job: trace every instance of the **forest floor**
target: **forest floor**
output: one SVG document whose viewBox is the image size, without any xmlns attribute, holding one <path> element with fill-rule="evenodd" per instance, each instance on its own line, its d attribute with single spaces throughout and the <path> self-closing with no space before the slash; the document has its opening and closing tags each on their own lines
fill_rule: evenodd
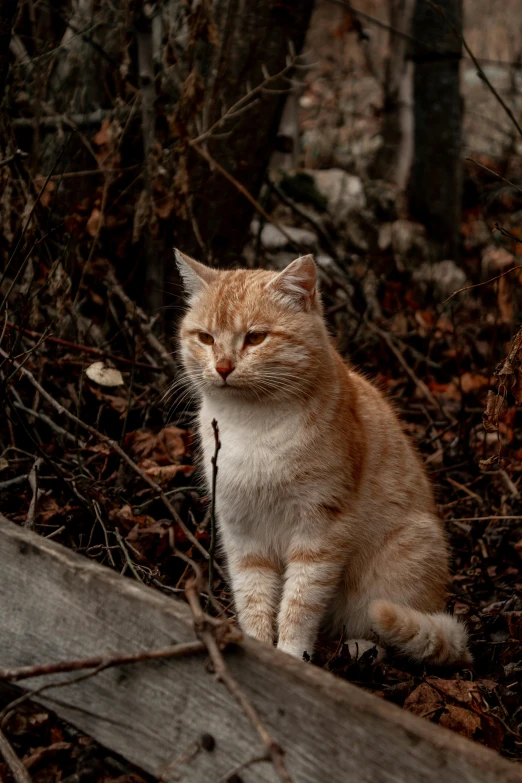
<svg viewBox="0 0 522 783">
<path fill-rule="evenodd" d="M 323 292 L 327 316 L 340 349 L 386 391 L 400 413 L 405 428 L 418 446 L 437 492 L 439 514 L 445 521 L 454 558 L 449 609 L 466 621 L 470 632 L 474 666 L 449 673 L 420 667 L 394 657 L 375 664 L 371 650 L 353 661 L 341 640 L 322 641 L 313 662 L 423 717 L 492 747 L 512 759 L 522 760 L 522 484 L 522 430 L 515 400 L 510 395 L 497 432 L 484 432 L 482 420 L 488 389 L 494 389 L 494 370 L 507 357 L 515 328 L 516 289 L 496 290 L 497 282 L 460 293 L 443 306 L 432 284 L 414 281 L 412 272 L 398 269 L 390 250 L 372 255 L 370 277 L 366 261 L 353 254 L 339 286 L 336 268 L 324 275 Z M 175 555 L 174 547 L 205 565 L 203 557 L 165 508 L 157 493 L 119 454 L 108 438 L 119 444 L 144 474 L 159 484 L 200 546 L 209 550 L 208 497 L 202 492 L 196 471 L 190 405 L 176 389 L 177 371 L 149 332 L 149 322 L 124 301 L 107 264 L 99 258 L 85 279 L 92 325 L 80 340 L 57 337 L 56 298 L 49 293 L 51 268 L 42 268 L 34 283 L 35 297 L 31 325 L 22 325 L 14 305 L 0 347 L 13 358 L 2 365 L 8 398 L 7 416 L 0 424 L 0 497 L 3 516 L 166 593 L 181 596 L 191 569 Z M 121 780 L 121 767 L 99 765 L 104 752 L 40 708 L 25 707 L 4 721 L 4 730 L 29 767 L 35 781 L 59 781 L 77 773 L 83 763 L 94 765 L 90 780 Z M 213 591 L 224 610 L 233 618 L 229 585 L 216 579 Z M 94 364 L 102 360 L 116 371 L 110 386 L 102 386 Z M 463 225 L 463 237 L 471 235 L 477 214 L 469 213 Z M 91 427 L 90 431 L 57 412 L 59 405 Z M 515 229 L 512 213 L 505 213 L 502 225 Z M 99 330 L 106 337 L 102 347 L 93 337 Z M 521 360 L 514 352 L 515 379 Z M 54 323 L 47 331 L 39 322 Z"/>
<path fill-rule="evenodd" d="M 436 490 L 439 514 L 445 522 L 453 557 L 448 609 L 467 622 L 474 665 L 454 672 L 419 666 L 391 655 L 377 664 L 371 649 L 355 661 L 340 640 L 322 640 L 312 662 L 401 707 L 492 748 L 516 762 L 522 762 L 522 434 L 519 407 L 522 351 L 515 337 L 522 313 L 518 260 L 522 247 L 522 201 L 518 190 L 499 182 L 497 175 L 516 179 L 521 159 L 511 136 L 502 144 L 503 127 L 485 149 L 474 143 L 475 159 L 494 173 L 466 162 L 461 258 L 446 269 L 431 258 L 429 242 L 420 228 L 397 217 L 392 188 L 366 180 L 354 161 L 370 151 L 378 123 L 370 102 L 356 103 L 372 95 L 356 73 L 357 93 L 339 94 L 351 81 L 325 56 L 308 82 L 301 104 L 304 156 L 308 168 L 340 166 L 364 177 L 364 206 L 340 224 L 329 211 L 316 213 L 296 201 L 294 190 L 269 187 L 263 201 L 273 219 L 304 232 L 292 243 L 264 243 L 261 222 L 245 251 L 245 263 L 276 268 L 299 253 L 301 240 L 311 241 L 320 262 L 326 317 L 340 352 L 386 391 L 420 452 Z M 0 285 L 3 312 L 0 328 L 0 379 L 7 415 L 0 419 L 0 514 L 166 594 L 182 597 L 191 568 L 174 553 L 179 550 L 207 568 L 201 549 L 210 549 L 209 504 L 195 467 L 191 400 L 181 388 L 173 335 L 162 335 L 157 322 L 139 311 L 114 279 L 111 255 L 111 225 L 107 225 L 81 281 L 70 281 L 65 261 L 41 257 L 39 263 L 6 275 Z M 1 718 L 1 727 L 37 783 L 138 782 L 149 779 L 41 707 L 27 704 Z M 92 197 L 71 209 L 70 223 L 82 242 L 95 248 L 101 189 L 93 187 Z M 229 586 L 215 577 L 214 596 L 229 616 L 234 617 Z M 114 224 L 114 232 L 132 231 L 132 219 Z M 176 514 L 168 512 L 154 483 L 167 495 Z M 112 369 L 112 378 L 102 377 L 97 361 Z M 9 770 L 0 761 L 0 778 L 10 783 Z M 338 117 L 332 108 L 344 105 L 348 114 Z M 498 365 L 504 365 L 499 398 Z M 489 396 L 487 431 L 482 422 Z M 121 458 L 120 447 L 133 464 Z"/>
</svg>

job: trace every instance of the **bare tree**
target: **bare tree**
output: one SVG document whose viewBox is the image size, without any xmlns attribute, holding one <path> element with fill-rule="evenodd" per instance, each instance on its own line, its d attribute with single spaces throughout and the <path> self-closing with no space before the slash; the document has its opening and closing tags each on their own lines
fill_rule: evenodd
<svg viewBox="0 0 522 783">
<path fill-rule="evenodd" d="M 378 178 L 397 183 L 401 192 L 406 189 L 413 156 L 413 62 L 408 57 L 409 43 L 415 0 L 389 0 L 390 28 L 385 70 L 382 137 L 383 143 L 377 154 L 372 173 Z"/>
<path fill-rule="evenodd" d="M 459 241 L 462 185 L 461 140 L 462 103 L 460 93 L 459 63 L 461 56 L 461 43 L 455 31 L 462 32 L 462 0 L 437 0 L 437 5 L 421 0 L 417 0 L 412 23 L 412 58 L 414 62 L 414 152 L 409 187 L 409 205 L 411 214 L 426 226 L 430 234 L 440 245 L 439 251 L 442 256 L 457 258 L 459 251 Z"/>
<path fill-rule="evenodd" d="M 284 102 L 293 86 L 292 71 L 284 69 L 303 45 L 314 0 L 281 3 L 252 0 L 203 0 L 186 4 L 173 0 L 157 4 L 134 0 L 130 3 L 80 0 L 59 10 L 67 25 L 61 39 L 49 45 L 46 52 L 36 51 L 36 65 L 22 53 L 18 63 L 28 76 L 29 92 L 33 98 L 33 117 L 16 118 L 17 127 L 33 134 L 33 156 L 44 175 L 51 169 L 67 131 L 77 130 L 67 149 L 67 170 L 81 171 L 99 165 L 105 181 L 97 230 L 86 261 L 91 261 L 95 246 L 103 241 L 104 211 L 113 181 L 109 169 L 136 164 L 136 157 L 142 154 L 143 164 L 134 218 L 134 264 L 143 302 L 154 311 L 161 309 L 166 283 L 175 280 L 171 248 L 174 243 L 210 262 L 235 260 L 247 238 L 253 207 L 245 193 L 257 199 L 275 142 Z M 54 207 L 65 211 L 91 191 L 89 181 L 62 181 Z M 113 124 L 105 136 L 115 149 L 112 160 L 98 156 L 91 140 L 103 122 Z M 279 79 L 270 78 L 286 70 Z"/>
</svg>

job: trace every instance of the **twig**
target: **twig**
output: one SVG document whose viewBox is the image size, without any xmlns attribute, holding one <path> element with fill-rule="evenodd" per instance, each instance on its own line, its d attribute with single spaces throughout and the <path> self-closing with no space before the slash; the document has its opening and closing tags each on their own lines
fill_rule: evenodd
<svg viewBox="0 0 522 783">
<path fill-rule="evenodd" d="M 219 429 L 217 419 L 213 419 L 211 423 L 214 435 L 215 447 L 213 456 L 211 459 L 212 469 L 211 496 L 210 520 L 211 526 L 210 537 L 209 560 L 208 583 L 209 594 L 213 593 L 214 566 L 216 531 L 215 506 L 216 496 L 216 488 L 218 468 L 217 460 L 219 451 L 221 447 L 221 443 L 219 439 Z"/>
<path fill-rule="evenodd" d="M 442 304 L 443 305 L 447 303 L 451 299 L 458 294 L 465 291 L 484 286 L 489 284 L 515 271 L 522 269 L 522 265 L 518 265 L 513 267 L 494 277 L 482 282 L 464 287 L 452 293 Z"/>
<path fill-rule="evenodd" d="M 38 481 L 38 470 L 43 462 L 43 458 L 37 458 L 34 463 L 28 477 L 28 481 L 32 491 L 32 497 L 26 519 L 23 524 L 24 527 L 32 530 L 34 527 L 37 504 L 39 496 Z"/>
<path fill-rule="evenodd" d="M 17 756 L 7 738 L 0 728 L 0 752 L 12 774 L 16 783 L 31 783 L 31 778 L 27 770 L 21 760 Z"/>
<path fill-rule="evenodd" d="M 252 205 L 266 220 L 277 228 L 289 242 L 292 246 L 296 247 L 301 253 L 302 251 L 298 244 L 278 221 L 271 217 L 259 203 L 241 183 L 236 179 L 202 148 L 197 143 L 192 146 L 196 152 L 207 161 L 211 169 L 215 169 L 225 177 Z"/>
<path fill-rule="evenodd" d="M 260 93 L 265 91 L 268 84 L 276 81 L 284 76 L 297 65 L 296 61 L 302 55 L 298 55 L 278 73 L 272 76 L 268 75 L 264 80 L 235 103 L 207 130 L 194 139 L 189 142 L 189 146 L 194 146 L 199 144 L 205 140 L 228 119 L 230 119 L 257 104 L 257 99 L 249 103 L 247 102 Z M 303 67 L 301 63 L 298 67 Z M 304 67 L 310 67 L 309 65 L 305 65 Z M 289 91 L 284 90 L 285 93 Z"/>
<path fill-rule="evenodd" d="M 5 325 L 8 328 L 15 329 L 30 337 L 40 340 L 40 344 L 44 342 L 50 342 L 74 350 L 110 359 L 113 361 L 157 372 L 164 371 L 161 367 L 132 360 L 112 354 L 100 348 L 79 344 L 49 335 L 43 335 L 35 331 L 23 328 L 8 321 Z"/>
<path fill-rule="evenodd" d="M 176 523 L 181 529 L 186 537 L 208 561 L 209 554 L 189 529 L 180 517 L 159 485 L 129 457 L 127 453 L 121 448 L 117 442 L 104 435 L 90 425 L 84 422 L 65 408 L 45 390 L 28 369 L 15 361 L 11 360 L 15 368 L 15 372 L 21 371 L 29 381 L 55 409 L 59 413 L 64 415 L 99 441 L 106 444 L 118 454 L 158 495 Z M 9 360 L 8 354 L 0 347 L 0 355 Z M 216 570 L 224 577 L 222 569 L 216 564 Z"/>
<path fill-rule="evenodd" d="M 192 580 L 187 586 L 186 591 L 187 598 L 194 617 L 194 625 L 197 635 L 205 645 L 213 665 L 216 679 L 224 684 L 240 706 L 259 736 L 276 772 L 281 783 L 292 783 L 292 779 L 287 770 L 284 760 L 284 752 L 280 745 L 265 727 L 257 711 L 250 702 L 236 680 L 229 671 L 216 638 L 217 629 L 226 625 L 221 621 L 217 621 L 204 613 L 201 608 L 196 587 L 196 581 Z"/>
<path fill-rule="evenodd" d="M 473 62 L 480 78 L 489 89 L 513 123 L 522 138 L 522 129 L 511 109 L 505 102 L 488 78 L 483 69 L 471 50 L 464 36 L 449 19 L 443 9 L 437 3 L 432 0 L 425 0 L 444 20 L 451 28 L 454 34 L 459 40 Z"/>
<path fill-rule="evenodd" d="M 18 148 L 15 153 L 0 161 L 0 168 L 3 168 L 16 159 L 24 158 L 28 157 L 28 153 L 24 152 Z"/>
<path fill-rule="evenodd" d="M 281 201 L 287 205 L 298 215 L 306 220 L 316 230 L 323 242 L 324 247 L 336 261 L 339 261 L 339 256 L 332 240 L 317 218 L 314 217 L 303 208 L 298 205 L 289 197 L 282 190 L 275 182 L 269 180 L 271 186 Z"/>
<path fill-rule="evenodd" d="M 484 500 L 478 494 L 474 492 L 466 486 L 448 476 L 446 479 L 451 485 L 457 489 L 466 493 L 470 497 L 476 500 L 482 507 L 484 504 Z"/>
<path fill-rule="evenodd" d="M 2 482 L 0 482 L 0 492 L 11 488 L 17 486 L 24 484 L 27 480 L 27 475 L 21 475 L 23 476 L 18 476 Z"/>
<path fill-rule="evenodd" d="M 136 567 L 132 560 L 126 547 L 120 532 L 116 527 L 114 532 L 119 545 L 123 551 L 125 560 L 130 569 L 138 582 L 143 582 L 143 580 L 136 568 Z"/>
<path fill-rule="evenodd" d="M 140 329 L 150 346 L 161 359 L 165 367 L 174 377 L 178 372 L 178 368 L 176 363 L 172 357 L 161 343 L 157 337 L 153 334 L 149 319 L 142 309 L 136 305 L 127 295 L 119 283 L 118 284 L 112 269 L 107 276 L 111 289 L 122 302 L 125 306 L 130 320 L 136 320 Z"/>
<path fill-rule="evenodd" d="M 488 167 L 478 162 L 473 159 L 468 157 L 467 160 L 473 163 L 477 166 L 485 170 L 515 189 L 518 192 L 522 194 L 522 189 L 513 183 L 509 180 L 499 174 Z"/>
<path fill-rule="evenodd" d="M 0 669 L 0 681 L 18 682 L 22 680 L 48 675 L 102 667 L 103 669 L 145 661 L 169 658 L 185 657 L 205 651 L 205 645 L 201 640 L 181 643 L 164 648 L 143 651 L 138 653 L 97 656 L 82 659 L 39 665 Z"/>
<path fill-rule="evenodd" d="M 392 338 L 384 331 L 371 322 L 365 316 L 364 320 L 369 329 L 378 335 L 384 340 L 399 362 L 407 374 L 414 383 L 426 400 L 428 400 L 433 407 L 442 411 L 445 416 L 450 420 L 455 421 L 453 417 L 443 409 L 432 393 L 423 381 L 417 377 L 406 361 L 403 355 L 394 344 Z"/>
<path fill-rule="evenodd" d="M 45 414 L 26 407 L 15 400 L 11 404 L 15 407 L 29 415 L 39 419 L 42 421 L 59 435 L 65 439 L 70 441 L 75 445 L 79 445 L 82 449 L 85 445 L 82 440 L 78 442 L 76 438 L 69 432 L 53 421 L 50 417 Z"/>
</svg>

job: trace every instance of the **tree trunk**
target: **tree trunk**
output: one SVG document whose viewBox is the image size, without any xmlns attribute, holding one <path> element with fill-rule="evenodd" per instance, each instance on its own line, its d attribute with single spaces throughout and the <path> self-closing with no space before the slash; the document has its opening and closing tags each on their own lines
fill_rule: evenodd
<svg viewBox="0 0 522 783">
<path fill-rule="evenodd" d="M 372 168 L 372 175 L 377 178 L 396 183 L 403 192 L 406 188 L 413 155 L 413 63 L 407 58 L 409 43 L 408 38 L 397 35 L 395 31 L 410 35 L 415 0 L 389 0 L 390 22 L 391 29 L 389 35 L 384 88 L 384 112 L 382 132 L 383 144 L 378 152 Z"/>
<path fill-rule="evenodd" d="M 264 79 L 266 72 L 274 75 L 284 68 L 291 44 L 296 52 L 301 51 L 313 6 L 313 0 L 291 0 L 282 4 L 279 0 L 229 0 L 215 4 L 215 29 L 219 30 L 220 41 L 200 46 L 195 64 L 206 87 L 203 114 L 203 129 L 219 119 L 224 109 L 228 108 Z M 194 218 L 191 222 L 176 221 L 175 240 L 190 252 L 202 253 L 196 241 L 193 224 L 197 225 L 207 247 L 207 257 L 223 261 L 232 260 L 239 254 L 247 236 L 252 215 L 252 207 L 243 195 L 217 171 L 211 171 L 208 164 L 192 150 L 188 159 Z M 230 133 L 225 139 L 210 139 L 207 147 L 209 154 L 254 196 L 258 195 L 275 141 L 286 95 L 266 92 L 250 110 L 229 122 L 218 130 Z M 288 82 L 281 82 L 269 88 L 288 89 Z"/>
<path fill-rule="evenodd" d="M 450 25 L 462 32 L 462 0 L 438 0 L 438 4 L 444 13 L 446 19 L 423 0 L 417 0 L 413 18 L 412 35 L 419 43 L 412 43 L 412 58 L 415 64 L 414 79 L 414 153 L 409 186 L 409 206 L 412 216 L 426 226 L 430 235 L 439 245 L 439 256 L 458 259 L 462 192 L 461 135 L 462 104 L 460 95 L 459 62 L 461 55 L 461 43 Z"/>
</svg>

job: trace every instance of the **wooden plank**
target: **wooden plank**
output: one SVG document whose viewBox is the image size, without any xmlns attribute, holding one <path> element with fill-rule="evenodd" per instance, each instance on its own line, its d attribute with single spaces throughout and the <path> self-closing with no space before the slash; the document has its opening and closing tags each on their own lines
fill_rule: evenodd
<svg viewBox="0 0 522 783">
<path fill-rule="evenodd" d="M 327 673 L 247 638 L 241 647 L 226 653 L 228 666 L 270 730 L 285 749 L 287 765 L 295 783 L 334 783 L 355 780 L 359 783 L 450 783 L 522 783 L 522 771 L 489 750 L 414 716 Z M 0 667 L 39 664 L 100 654 L 135 652 L 195 639 L 188 606 L 129 580 L 58 545 L 10 523 L 0 522 L 0 604 L 1 608 Z M 258 738 L 230 695 L 208 670 L 204 654 L 185 659 L 149 662 L 111 669 L 83 681 L 43 693 L 38 699 L 112 750 L 167 781 L 185 780 L 191 783 L 216 783 L 237 765 L 263 753 Z M 269 764 L 261 762 L 241 772 L 244 783 L 276 780 Z M 198 741 L 205 732 L 215 737 L 215 750 L 204 750 Z M 22 684 L 33 689 L 51 678 L 36 678 Z M 55 675 L 54 682 L 74 675 Z"/>
</svg>

